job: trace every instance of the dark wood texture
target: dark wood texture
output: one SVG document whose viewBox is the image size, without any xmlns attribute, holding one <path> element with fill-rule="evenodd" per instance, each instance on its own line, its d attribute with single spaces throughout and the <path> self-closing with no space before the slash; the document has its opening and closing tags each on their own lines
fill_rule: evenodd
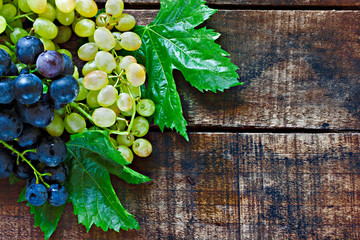
<svg viewBox="0 0 360 240">
<path fill-rule="evenodd" d="M 114 178 L 113 182 L 120 199 L 129 211 L 137 216 L 142 230 L 117 233 L 113 231 L 106 232 L 94 227 L 87 234 L 84 227 L 77 224 L 76 218 L 72 214 L 72 207 L 67 208 L 52 239 L 97 239 L 102 240 L 125 239 L 289 239 L 359 239 L 360 217 L 360 161 L 359 134 L 276 134 L 196 133 L 190 134 L 190 143 L 174 133 L 152 133 L 148 136 L 156 148 L 152 156 L 146 159 L 137 159 L 133 165 L 135 169 L 150 176 L 154 180 L 151 184 L 136 186 L 128 185 Z M 0 182 L 1 189 L 0 198 L 1 205 L 0 232 L 0 239 L 29 240 L 40 240 L 43 236 L 37 229 L 33 229 L 33 221 L 24 203 L 17 205 L 15 197 L 22 184 L 10 187 L 5 180 Z"/>
</svg>

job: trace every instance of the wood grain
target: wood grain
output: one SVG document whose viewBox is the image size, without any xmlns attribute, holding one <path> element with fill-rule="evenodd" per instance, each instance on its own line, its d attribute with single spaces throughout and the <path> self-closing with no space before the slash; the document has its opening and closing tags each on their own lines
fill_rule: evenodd
<svg viewBox="0 0 360 240">
<path fill-rule="evenodd" d="M 136 159 L 133 168 L 153 178 L 152 184 L 133 186 L 113 178 L 113 182 L 119 197 L 126 208 L 137 217 L 142 228 L 138 231 L 104 232 L 97 228 L 92 228 L 87 234 L 84 227 L 77 224 L 76 218 L 72 214 L 72 207 L 67 208 L 52 239 L 90 239 L 94 240 L 131 239 L 358 239 L 360 224 L 360 161 L 359 134 L 280 134 L 194 133 L 190 134 L 190 144 L 174 133 L 150 133 L 149 138 L 156 148 L 152 156 L 146 159 Z M 0 194 L 0 239 L 29 240 L 43 239 L 41 233 L 33 227 L 33 220 L 25 203 L 19 204 L 15 203 L 21 184 L 10 187 L 4 179 L 0 184 L 2 190 Z"/>
</svg>

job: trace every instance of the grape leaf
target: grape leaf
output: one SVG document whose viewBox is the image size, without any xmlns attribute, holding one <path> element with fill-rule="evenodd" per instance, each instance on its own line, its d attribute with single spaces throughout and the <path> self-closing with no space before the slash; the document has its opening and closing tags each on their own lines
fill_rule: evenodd
<svg viewBox="0 0 360 240">
<path fill-rule="evenodd" d="M 94 224 L 106 231 L 110 228 L 119 231 L 120 229 L 139 229 L 139 224 L 134 218 L 121 204 L 111 184 L 110 177 L 110 173 L 114 174 L 131 183 L 139 183 L 149 181 L 150 179 L 124 166 L 124 164 L 128 164 L 117 150 L 113 149 L 110 142 L 103 132 L 96 131 L 87 131 L 82 134 L 78 135 L 67 143 L 68 153 L 66 161 L 70 171 L 69 177 L 66 183 L 66 187 L 69 194 L 69 200 L 73 203 L 74 209 L 74 214 L 78 216 L 78 221 L 84 225 L 89 232 L 89 228 Z"/>
<path fill-rule="evenodd" d="M 153 100 L 156 105 L 156 111 L 154 117 L 154 121 L 160 128 L 163 132 L 164 127 L 175 129 L 188 140 L 186 129 L 187 123 L 183 116 L 180 98 L 176 89 L 176 85 L 172 73 L 174 69 L 178 69 L 183 73 L 185 80 L 200 91 L 221 91 L 241 84 L 238 80 L 238 75 L 235 71 L 239 68 L 231 63 L 227 53 L 218 45 L 214 42 L 220 35 L 212 30 L 204 28 L 198 29 L 194 29 L 210 17 L 216 10 L 210 8 L 205 5 L 205 1 L 193 0 L 160 0 L 161 6 L 159 13 L 153 22 L 146 26 L 138 26 L 133 30 L 142 38 L 142 46 L 136 53 L 136 57 L 140 58 L 150 72 L 146 89 L 143 95 Z"/>
</svg>

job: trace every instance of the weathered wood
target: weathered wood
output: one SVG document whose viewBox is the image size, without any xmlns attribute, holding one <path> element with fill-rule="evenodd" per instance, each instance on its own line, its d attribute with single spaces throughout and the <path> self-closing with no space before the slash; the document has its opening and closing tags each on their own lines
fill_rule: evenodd
<svg viewBox="0 0 360 240">
<path fill-rule="evenodd" d="M 106 232 L 94 227 L 87 234 L 85 228 L 77 223 L 71 207 L 67 208 L 52 239 L 91 239 L 95 240 L 122 239 L 270 239 L 358 239 L 360 224 L 359 216 L 360 204 L 359 198 L 360 186 L 360 161 L 359 134 L 276 134 L 196 133 L 190 134 L 190 144 L 174 133 L 150 133 L 149 138 L 155 147 L 154 153 L 148 159 L 136 159 L 132 167 L 154 179 L 150 185 L 132 186 L 113 178 L 113 183 L 124 206 L 138 218 L 142 230 L 117 233 L 113 231 Z M 29 240 L 43 239 L 38 229 L 33 229 L 33 219 L 24 203 L 15 203 L 21 184 L 17 184 L 12 188 L 4 179 L 0 184 L 2 190 L 0 194 L 0 239 Z"/>
</svg>

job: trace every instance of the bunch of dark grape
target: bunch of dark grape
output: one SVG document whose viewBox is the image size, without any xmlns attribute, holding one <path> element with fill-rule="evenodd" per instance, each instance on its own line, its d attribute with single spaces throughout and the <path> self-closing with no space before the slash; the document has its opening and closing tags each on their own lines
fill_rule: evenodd
<svg viewBox="0 0 360 240">
<path fill-rule="evenodd" d="M 47 131 L 42 130 L 53 122 L 55 117 L 55 111 L 74 101 L 78 97 L 79 87 L 77 80 L 72 76 L 74 72 L 74 66 L 70 57 L 55 51 L 46 51 L 42 42 L 38 38 L 31 36 L 25 36 L 18 40 L 15 47 L 17 60 L 20 64 L 15 65 L 6 51 L 0 49 L 0 142 L 3 146 L 0 152 L 0 178 L 7 178 L 12 174 L 21 179 L 27 179 L 26 199 L 31 205 L 39 206 L 47 202 L 55 207 L 65 204 L 68 195 L 65 187 L 60 184 L 66 180 L 68 169 L 64 162 L 67 152 L 66 144 L 63 139 L 53 135 L 49 135 Z"/>
</svg>

